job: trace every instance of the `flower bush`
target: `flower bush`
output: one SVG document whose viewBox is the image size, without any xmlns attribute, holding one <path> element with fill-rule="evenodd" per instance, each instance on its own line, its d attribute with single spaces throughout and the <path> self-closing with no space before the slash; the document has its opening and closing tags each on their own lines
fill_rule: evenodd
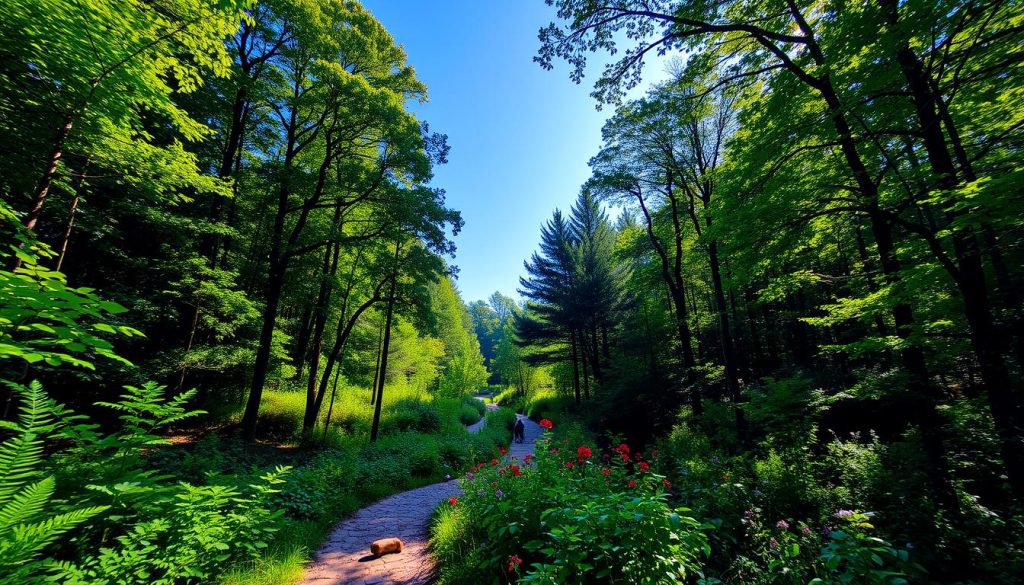
<svg viewBox="0 0 1024 585">
<path fill-rule="evenodd" d="M 669 504 L 668 483 L 647 464 L 611 457 L 595 456 L 594 447 L 553 440 L 549 432 L 535 444 L 535 456 L 523 461 L 505 457 L 496 465 L 481 462 L 469 469 L 461 482 L 465 495 L 458 500 L 459 513 L 439 511 L 432 533 L 433 548 L 440 563 L 440 583 L 604 583 L 675 583 L 699 572 L 701 559 L 709 552 L 704 527 L 684 509 L 675 509 Z"/>
</svg>

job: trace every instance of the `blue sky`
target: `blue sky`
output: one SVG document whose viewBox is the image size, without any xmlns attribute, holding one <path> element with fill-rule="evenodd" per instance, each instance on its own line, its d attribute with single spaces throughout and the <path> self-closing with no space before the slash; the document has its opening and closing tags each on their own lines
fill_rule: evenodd
<svg viewBox="0 0 1024 585">
<path fill-rule="evenodd" d="M 539 46 L 537 31 L 553 19 L 555 11 L 541 0 L 364 0 L 364 4 L 405 48 L 418 77 L 429 87 L 430 103 L 412 107 L 436 131 L 447 134 L 451 150 L 448 164 L 437 168 L 434 184 L 447 190 L 448 205 L 461 211 L 466 226 L 455 239 L 458 250 L 454 263 L 460 268 L 457 284 L 466 302 L 486 298 L 495 290 L 514 297 L 524 262 L 537 247 L 541 225 L 556 207 L 567 211 L 589 173 L 587 162 L 600 147 L 600 129 L 610 111 L 596 111 L 589 93 L 593 75 L 577 86 L 569 80 L 565 64 L 547 72 L 531 60 Z M 649 78 L 661 77 L 660 67 L 650 67 Z"/>
</svg>

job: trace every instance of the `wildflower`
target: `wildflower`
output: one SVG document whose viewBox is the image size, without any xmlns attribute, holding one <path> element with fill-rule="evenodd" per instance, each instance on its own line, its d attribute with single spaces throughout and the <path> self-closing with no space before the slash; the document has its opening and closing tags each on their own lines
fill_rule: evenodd
<svg viewBox="0 0 1024 585">
<path fill-rule="evenodd" d="M 524 464 L 529 465 L 534 457 L 534 455 L 532 454 L 528 454 L 524 456 L 524 461 L 523 459 Z"/>
<path fill-rule="evenodd" d="M 507 449 L 502 447 L 502 448 L 499 449 L 500 453 L 500 454 L 504 455 L 507 454 Z"/>
<path fill-rule="evenodd" d="M 486 493 L 484 489 L 483 491 L 482 489 L 477 492 L 478 497 L 482 498 L 485 497 Z"/>
<path fill-rule="evenodd" d="M 606 476 L 610 475 L 611 471 L 610 469 L 606 468 L 602 468 L 601 473 L 603 474 L 602 475 Z"/>
<path fill-rule="evenodd" d="M 728 482 L 730 480 L 730 476 L 728 473 L 724 473 L 726 474 L 723 474 L 722 479 L 724 482 Z"/>
<path fill-rule="evenodd" d="M 649 471 L 650 467 L 646 462 L 641 461 L 638 465 L 640 471 L 645 473 Z"/>
<path fill-rule="evenodd" d="M 495 492 L 495 496 L 500 499 L 501 498 L 502 498 L 504 494 L 502 490 L 501 489 L 497 489 Z"/>
<path fill-rule="evenodd" d="M 519 556 L 515 555 L 510 555 L 507 568 L 509 572 L 517 571 L 519 566 L 521 565 L 523 561 Z"/>
<path fill-rule="evenodd" d="M 772 548 L 778 548 L 779 544 L 777 540 L 773 537 L 771 537 L 769 543 Z"/>
<path fill-rule="evenodd" d="M 592 458 L 592 450 L 587 446 L 579 446 L 577 453 L 578 459 L 581 463 L 588 459 Z"/>
<path fill-rule="evenodd" d="M 630 452 L 630 450 L 627 444 L 623 443 L 622 442 L 619 446 L 614 449 L 615 451 L 619 453 L 628 455 Z"/>
<path fill-rule="evenodd" d="M 637 484 L 635 480 L 630 480 L 628 483 L 628 487 L 633 488 L 635 488 Z"/>
<path fill-rule="evenodd" d="M 446 474 L 445 476 L 445 480 L 451 480 L 451 476 L 450 474 Z"/>
<path fill-rule="evenodd" d="M 517 465 L 512 465 L 509 469 L 514 477 L 518 477 L 522 475 L 521 468 Z"/>
<path fill-rule="evenodd" d="M 628 454 L 627 453 L 623 453 L 622 455 L 621 453 L 621 461 L 625 463 L 628 463 L 630 460 L 630 458 Z"/>
<path fill-rule="evenodd" d="M 469 480 L 473 480 L 474 478 L 474 474 L 471 472 L 467 472 L 466 475 L 466 479 Z"/>
<path fill-rule="evenodd" d="M 716 455 L 714 456 L 713 456 L 711 460 L 713 464 L 717 464 L 720 463 L 720 458 Z"/>
<path fill-rule="evenodd" d="M 547 430 L 551 430 L 553 428 L 553 424 L 550 420 L 545 418 L 538 422 L 538 425 Z"/>
<path fill-rule="evenodd" d="M 504 468 L 499 469 L 498 472 L 499 475 L 504 475 L 507 469 L 507 468 L 502 467 Z"/>
<path fill-rule="evenodd" d="M 745 510 L 743 514 L 744 518 L 751 519 L 754 515 L 754 514 L 753 510 Z"/>
<path fill-rule="evenodd" d="M 491 483 L 491 487 L 494 488 L 498 487 L 496 486 L 498 485 L 496 481 L 492 481 Z"/>
<path fill-rule="evenodd" d="M 762 497 L 763 493 L 761 490 L 757 489 L 756 488 L 753 492 L 753 495 L 758 498 Z"/>
<path fill-rule="evenodd" d="M 833 515 L 837 518 L 848 518 L 854 514 L 854 512 L 850 510 L 840 509 Z"/>
<path fill-rule="evenodd" d="M 809 536 L 811 533 L 811 529 L 807 526 L 806 525 L 802 527 L 801 531 L 804 536 Z"/>
<path fill-rule="evenodd" d="M 670 489 L 672 486 L 671 482 L 667 479 L 663 479 L 661 483 L 666 489 Z"/>
<path fill-rule="evenodd" d="M 498 459 L 492 459 L 492 463 L 491 461 L 492 466 L 497 466 L 498 464 Z"/>
<path fill-rule="evenodd" d="M 452 497 L 448 499 L 448 503 L 452 506 L 454 506 L 457 504 L 458 500 L 456 497 Z"/>
<path fill-rule="evenodd" d="M 568 461 L 565 463 L 565 467 L 568 469 L 574 469 L 575 466 L 573 462 L 572 461 Z"/>
<path fill-rule="evenodd" d="M 781 519 L 776 523 L 776 528 L 777 528 L 781 530 L 787 530 L 789 527 L 789 525 L 785 520 Z"/>
<path fill-rule="evenodd" d="M 555 447 L 552 447 L 549 451 L 549 453 L 554 454 L 556 454 L 560 452 L 559 448 Z"/>
</svg>

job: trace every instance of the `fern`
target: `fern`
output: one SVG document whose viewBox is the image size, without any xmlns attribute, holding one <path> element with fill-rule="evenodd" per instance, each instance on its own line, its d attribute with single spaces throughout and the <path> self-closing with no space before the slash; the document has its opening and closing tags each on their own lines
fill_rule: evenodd
<svg viewBox="0 0 1024 585">
<path fill-rule="evenodd" d="M 10 384 L 11 388 L 22 397 L 18 424 L 6 424 L 3 428 L 16 432 L 13 437 L 0 443 L 0 582 L 12 584 L 30 582 L 34 575 L 44 568 L 44 562 L 35 559 L 43 549 L 65 533 L 105 510 L 105 506 L 87 507 L 48 517 L 44 513 L 54 493 L 56 484 L 53 476 L 41 477 L 43 439 L 57 430 L 62 422 L 64 411 L 45 395 L 39 382 L 32 382 L 28 387 Z"/>
</svg>

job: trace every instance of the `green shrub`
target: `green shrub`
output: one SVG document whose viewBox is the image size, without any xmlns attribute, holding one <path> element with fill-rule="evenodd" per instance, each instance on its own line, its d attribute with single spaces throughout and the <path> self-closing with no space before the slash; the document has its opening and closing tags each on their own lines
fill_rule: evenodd
<svg viewBox="0 0 1024 585">
<path fill-rule="evenodd" d="M 404 399 L 392 405 L 393 415 L 382 423 L 382 431 L 385 435 L 411 431 L 426 433 L 438 433 L 441 428 L 441 417 L 437 409 L 432 405 L 424 401 L 413 399 Z"/>
<path fill-rule="evenodd" d="M 706 554 L 707 540 L 698 522 L 670 506 L 663 477 L 652 472 L 643 462 L 630 460 L 625 449 L 610 454 L 607 464 L 588 447 L 544 439 L 537 442 L 537 457 L 531 465 L 506 459 L 497 464 L 487 461 L 481 466 L 473 466 L 461 484 L 466 494 L 453 506 L 444 503 L 433 524 L 432 541 L 440 561 L 440 582 L 445 584 L 517 581 L 525 583 L 676 583 L 699 571 L 699 558 Z"/>
<path fill-rule="evenodd" d="M 468 426 L 477 422 L 482 418 L 482 414 L 476 409 L 469 405 L 465 404 L 461 406 L 459 417 L 461 423 Z"/>
</svg>

